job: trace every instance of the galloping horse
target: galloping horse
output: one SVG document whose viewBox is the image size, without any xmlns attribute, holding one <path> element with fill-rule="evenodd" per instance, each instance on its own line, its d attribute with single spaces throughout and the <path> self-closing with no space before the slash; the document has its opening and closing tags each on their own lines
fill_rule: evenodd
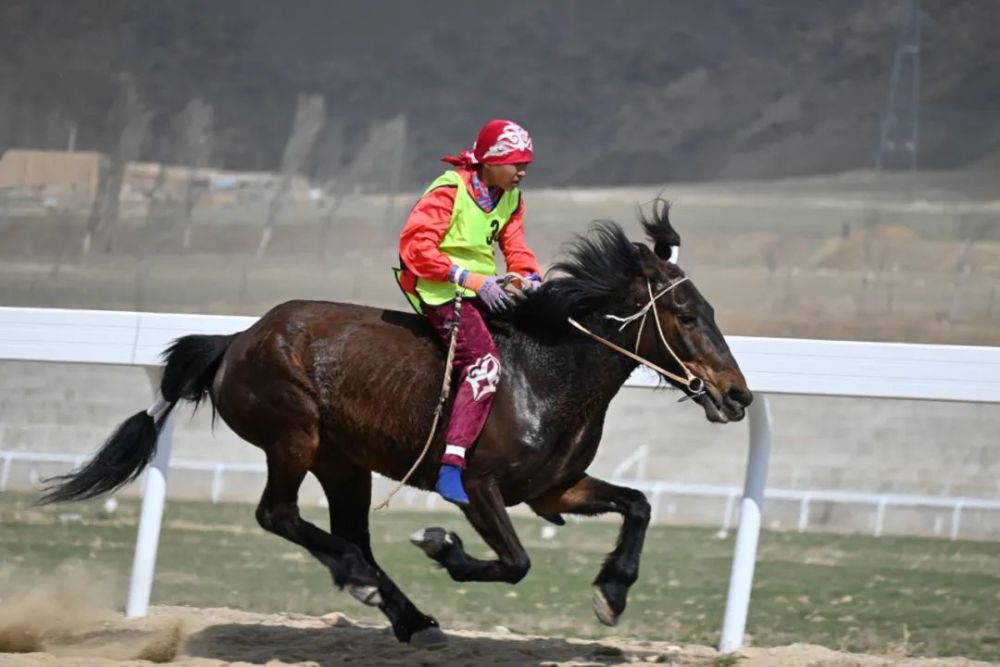
<svg viewBox="0 0 1000 667">
<path fill-rule="evenodd" d="M 616 223 L 597 223 L 586 236 L 578 237 L 542 287 L 489 324 L 504 363 L 493 411 L 468 461 L 465 482 L 471 503 L 462 509 L 468 521 L 498 556 L 494 561 L 468 556 L 457 534 L 430 527 L 410 539 L 457 581 L 520 581 L 531 564 L 505 508 L 523 502 L 547 520 L 562 525 L 562 514 L 596 515 L 613 511 L 625 517 L 619 538 L 595 579 L 594 609 L 600 621 L 613 626 L 625 608 L 628 589 L 635 581 L 651 507 L 642 493 L 588 476 L 585 471 L 595 456 L 609 403 L 641 360 L 656 366 L 664 381 L 686 392 L 714 423 L 741 420 L 753 397 L 715 322 L 713 309 L 669 255 L 680 239 L 671 226 L 666 203 L 658 200 L 641 222 L 655 248 L 630 241 Z M 189 335 L 176 340 L 164 354 L 166 363 L 157 403 L 125 421 L 84 468 L 53 480 L 42 502 L 80 500 L 108 493 L 137 477 L 153 457 L 158 431 L 177 402 L 209 399 L 223 420 L 241 437 L 265 451 L 268 479 L 255 516 L 263 528 L 303 547 L 328 568 L 336 585 L 385 612 L 399 641 L 430 647 L 446 642 L 436 620 L 420 612 L 375 561 L 370 545 L 369 518 L 372 471 L 399 480 L 409 471 L 427 437 L 445 367 L 444 354 L 424 317 L 337 302 L 292 301 L 276 306 L 246 331 L 232 335 Z M 329 501 L 330 532 L 302 519 L 297 504 L 298 490 L 308 472 L 319 480 Z M 440 434 L 408 483 L 432 490 L 444 443 Z"/>
</svg>

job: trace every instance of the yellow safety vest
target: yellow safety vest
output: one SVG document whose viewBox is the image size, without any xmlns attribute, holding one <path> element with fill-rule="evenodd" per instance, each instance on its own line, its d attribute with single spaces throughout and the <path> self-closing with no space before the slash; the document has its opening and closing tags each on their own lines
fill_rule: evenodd
<svg viewBox="0 0 1000 667">
<path fill-rule="evenodd" d="M 439 246 L 440 251 L 450 258 L 454 265 L 476 273 L 491 276 L 496 274 L 496 262 L 493 245 L 502 229 L 507 225 L 520 204 L 520 190 L 516 188 L 504 192 L 496 207 L 488 212 L 482 209 L 469 191 L 465 182 L 457 171 L 449 170 L 433 181 L 424 193 L 424 195 L 440 187 L 456 187 L 457 191 L 449 227 Z M 415 309 L 420 312 L 420 301 L 429 305 L 439 305 L 454 299 L 460 289 L 464 296 L 475 296 L 474 292 L 447 281 L 437 281 L 417 278 L 414 292 L 404 288 L 404 292 Z M 401 277 L 397 270 L 397 281 Z"/>
</svg>

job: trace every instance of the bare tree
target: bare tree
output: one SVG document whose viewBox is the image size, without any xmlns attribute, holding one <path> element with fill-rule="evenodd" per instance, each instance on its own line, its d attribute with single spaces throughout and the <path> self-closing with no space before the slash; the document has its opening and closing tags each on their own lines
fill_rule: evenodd
<svg viewBox="0 0 1000 667">
<path fill-rule="evenodd" d="M 321 220 L 319 240 L 317 245 L 319 260 L 325 260 L 328 242 L 339 209 L 348 193 L 348 173 L 342 168 L 345 140 L 345 125 L 343 117 L 337 115 L 328 121 L 318 151 L 315 176 L 322 185 L 326 201 L 326 207 Z"/>
<path fill-rule="evenodd" d="M 0 89 L 0 157 L 5 152 L 13 140 L 15 106 L 12 92 L 6 88 Z"/>
<path fill-rule="evenodd" d="M 859 292 L 857 299 L 857 317 L 861 318 L 865 310 L 867 298 L 867 294 L 873 279 L 873 268 L 876 238 L 881 221 L 879 210 L 872 209 L 865 213 L 861 221 L 863 230 L 862 243 L 862 272 Z"/>
<path fill-rule="evenodd" d="M 106 160 L 102 160 L 99 172 L 98 188 L 87 223 L 81 254 L 88 255 L 93 237 L 98 230 L 106 230 L 106 252 L 114 252 L 120 208 L 120 196 L 127 164 L 136 158 L 147 130 L 150 114 L 142 105 L 134 81 L 130 75 L 122 74 L 120 80 L 119 93 L 110 111 L 109 121 L 114 137 L 114 144 Z"/>
<path fill-rule="evenodd" d="M 322 96 L 301 94 L 298 98 L 294 124 L 283 153 L 280 177 L 269 206 L 267 219 L 262 232 L 256 255 L 259 260 L 264 256 L 268 248 L 276 221 L 283 207 L 293 179 L 300 171 L 311 151 L 314 143 L 325 122 L 325 106 Z"/>
<path fill-rule="evenodd" d="M 16 106 L 14 102 L 14 96 L 10 90 L 5 87 L 0 89 L 0 159 L 13 142 L 15 124 L 14 119 L 16 111 Z M 7 197 L 0 193 L 0 216 L 6 217 L 8 204 Z"/>
<path fill-rule="evenodd" d="M 377 185 L 386 193 L 386 205 L 384 227 L 388 227 L 395 222 L 395 196 L 399 188 L 405 156 L 407 125 L 406 117 L 401 115 L 387 121 L 373 123 L 364 144 L 357 150 L 348 168 L 329 178 L 324 189 L 331 200 L 322 222 L 319 249 L 321 259 L 325 257 L 327 244 L 337 213 L 351 194 L 367 185 Z M 320 169 L 320 174 L 327 170 Z"/>
<path fill-rule="evenodd" d="M 188 165 L 189 172 L 184 194 L 182 247 L 186 253 L 191 248 L 192 218 L 193 210 L 198 200 L 207 190 L 200 172 L 210 163 L 212 151 L 212 137 L 213 109 L 211 105 L 199 98 L 193 98 L 181 114 L 180 150 L 182 162 Z"/>
<path fill-rule="evenodd" d="M 955 265 L 957 277 L 952 295 L 948 318 L 952 322 L 957 321 L 961 302 L 961 297 L 973 269 L 972 264 L 972 253 L 975 243 L 982 240 L 997 227 L 997 221 L 968 214 L 961 217 L 959 225 L 959 234 L 964 240 Z"/>
<path fill-rule="evenodd" d="M 150 230 L 163 207 L 162 194 L 167 178 L 167 167 L 166 163 L 160 163 L 158 167 L 152 186 L 144 192 L 147 201 L 145 229 Z"/>
<path fill-rule="evenodd" d="M 407 117 L 401 115 L 386 123 L 384 130 L 389 170 L 387 188 L 387 200 L 383 227 L 387 231 L 391 230 L 395 224 L 395 198 L 399 188 L 406 154 Z"/>
</svg>

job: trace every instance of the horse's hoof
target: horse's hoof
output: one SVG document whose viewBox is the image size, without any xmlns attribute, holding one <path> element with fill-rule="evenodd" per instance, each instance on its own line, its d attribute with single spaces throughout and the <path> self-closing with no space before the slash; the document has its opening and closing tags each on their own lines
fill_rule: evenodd
<svg viewBox="0 0 1000 667">
<path fill-rule="evenodd" d="M 453 540 L 449 534 L 444 528 L 438 527 L 432 527 L 416 531 L 410 538 L 411 543 L 423 550 L 429 557 L 433 558 L 439 554 L 445 547 L 453 544 Z"/>
<path fill-rule="evenodd" d="M 434 650 L 443 648 L 447 646 L 448 642 L 447 636 L 437 627 L 429 627 L 416 632 L 410 636 L 409 645 L 415 648 L 430 650 Z"/>
<path fill-rule="evenodd" d="M 593 609 L 598 620 L 603 624 L 610 627 L 616 626 L 618 621 L 618 616 L 612 608 L 604 594 L 599 588 L 595 588 L 593 598 Z"/>
<path fill-rule="evenodd" d="M 378 590 L 376 586 L 354 585 L 348 585 L 346 588 L 353 597 L 364 604 L 370 606 L 376 606 L 380 605 L 382 601 Z"/>
</svg>

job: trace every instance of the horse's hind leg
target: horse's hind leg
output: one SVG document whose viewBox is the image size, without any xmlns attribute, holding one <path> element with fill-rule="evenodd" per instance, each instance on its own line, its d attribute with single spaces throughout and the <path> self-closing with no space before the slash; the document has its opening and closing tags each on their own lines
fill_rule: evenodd
<svg viewBox="0 0 1000 667">
<path fill-rule="evenodd" d="M 347 586 L 351 594 L 367 604 L 379 604 L 377 571 L 368 562 L 355 544 L 326 532 L 301 517 L 297 503 L 298 492 L 315 450 L 315 442 L 303 442 L 267 449 L 267 484 L 255 515 L 262 528 L 303 547 L 328 568 L 337 587 Z"/>
<path fill-rule="evenodd" d="M 420 612 L 415 606 L 378 565 L 372 553 L 369 529 L 369 512 L 371 497 L 371 475 L 369 471 L 353 467 L 345 461 L 338 461 L 329 465 L 314 466 L 313 472 L 322 485 L 329 503 L 331 534 L 357 545 L 368 563 L 375 568 L 378 580 L 378 592 L 381 600 L 378 606 L 389 619 L 396 639 L 423 648 L 439 648 L 448 642 L 435 619 Z"/>
<path fill-rule="evenodd" d="M 411 542 L 444 567 L 455 581 L 498 581 L 514 584 L 521 580 L 530 568 L 530 560 L 527 553 L 519 541 L 495 482 L 491 480 L 467 482 L 466 488 L 471 502 L 462 508 L 468 520 L 484 540 L 498 556 L 497 560 L 488 561 L 477 559 L 467 554 L 458 536 L 441 528 L 427 528 L 411 536 Z"/>
<path fill-rule="evenodd" d="M 621 514 L 624 518 L 616 547 L 608 556 L 595 580 L 594 611 L 600 621 L 606 625 L 614 626 L 625 609 L 629 587 L 638 579 L 639 564 L 646 531 L 650 520 L 650 505 L 642 493 L 634 489 L 617 486 L 595 478 L 586 476 L 571 487 L 544 495 L 528 504 L 534 511 L 544 516 L 561 513 L 596 515 L 612 512 Z"/>
</svg>

